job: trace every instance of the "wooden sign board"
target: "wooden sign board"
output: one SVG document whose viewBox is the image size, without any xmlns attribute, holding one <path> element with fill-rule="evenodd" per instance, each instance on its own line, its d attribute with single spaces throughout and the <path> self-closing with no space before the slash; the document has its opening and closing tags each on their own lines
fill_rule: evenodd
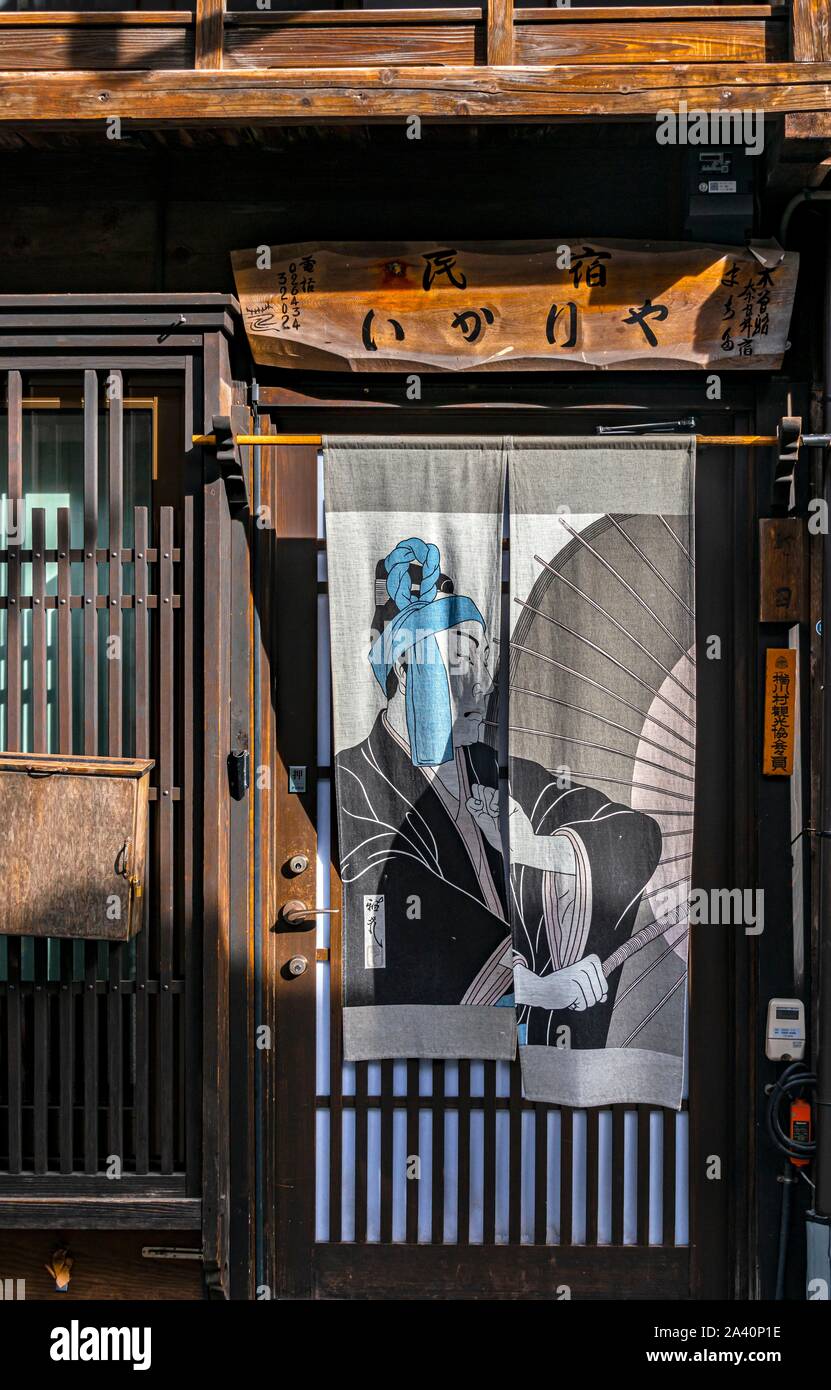
<svg viewBox="0 0 831 1390">
<path fill-rule="evenodd" d="M 807 621 L 807 589 L 806 524 L 803 518 L 788 517 L 784 518 L 762 518 L 759 523 L 760 555 L 760 598 L 759 621 L 795 623 Z"/>
<path fill-rule="evenodd" d="M 763 775 L 789 776 L 793 774 L 795 739 L 797 684 L 796 650 L 792 648 L 767 648 L 766 653 L 763 754 Z"/>
<path fill-rule="evenodd" d="M 630 369 L 770 369 L 782 366 L 799 264 L 795 254 L 716 246 L 579 239 L 569 241 L 452 243 L 310 243 L 232 252 L 235 279 L 253 355 L 257 364 L 320 370 L 407 371 Z"/>
<path fill-rule="evenodd" d="M 0 882 L 0 934 L 117 941 L 129 940 L 141 927 L 147 836 L 150 760 L 0 753 Z"/>
</svg>

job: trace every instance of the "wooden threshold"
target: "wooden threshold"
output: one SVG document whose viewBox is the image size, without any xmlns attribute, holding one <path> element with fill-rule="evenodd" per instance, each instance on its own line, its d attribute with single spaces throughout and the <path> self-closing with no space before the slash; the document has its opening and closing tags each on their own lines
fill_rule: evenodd
<svg viewBox="0 0 831 1390">
<path fill-rule="evenodd" d="M 477 1288 L 479 1298 L 502 1300 L 544 1299 L 554 1301 L 567 1295 L 557 1292 L 567 1285 L 573 1298 L 612 1297 L 616 1284 L 628 1299 L 689 1299 L 691 1253 L 687 1247 L 638 1246 L 496 1245 L 331 1244 L 316 1244 L 313 1257 L 316 1297 L 326 1299 L 385 1299 L 393 1287 L 397 1299 L 464 1299 L 466 1290 Z"/>
<path fill-rule="evenodd" d="M 403 119 L 416 113 L 424 119 L 528 120 L 574 117 L 652 116 L 685 100 L 690 108 L 739 112 L 751 109 L 771 113 L 831 111 L 831 64 L 783 63 L 666 63 L 662 64 L 576 65 L 499 68 L 467 66 L 300 69 L 244 69 L 199 71 L 0 73 L 0 108 L 3 124 L 28 123 L 64 126 L 70 122 L 102 121 L 117 114 L 123 121 L 176 126 L 303 123 L 348 119 L 364 122 Z"/>
</svg>

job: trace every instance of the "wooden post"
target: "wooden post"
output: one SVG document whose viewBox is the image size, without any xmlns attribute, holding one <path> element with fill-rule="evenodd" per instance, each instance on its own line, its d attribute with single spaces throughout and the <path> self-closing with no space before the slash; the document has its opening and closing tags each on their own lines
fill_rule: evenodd
<svg viewBox="0 0 831 1390">
<path fill-rule="evenodd" d="M 514 61 L 513 27 L 514 21 L 514 0 L 488 0 L 487 9 L 487 65 L 492 66 L 503 66 L 512 65 Z"/>
<path fill-rule="evenodd" d="M 831 0 L 793 0 L 792 25 L 793 59 L 798 62 L 827 62 L 831 52 Z"/>
<path fill-rule="evenodd" d="M 195 21 L 195 69 L 221 69 L 223 65 L 223 39 L 225 8 L 225 0 L 196 0 Z"/>
</svg>

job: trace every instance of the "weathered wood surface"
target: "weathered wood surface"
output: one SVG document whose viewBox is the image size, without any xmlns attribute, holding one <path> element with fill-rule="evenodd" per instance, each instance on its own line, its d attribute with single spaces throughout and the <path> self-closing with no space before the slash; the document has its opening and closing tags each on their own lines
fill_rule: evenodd
<svg viewBox="0 0 831 1390">
<path fill-rule="evenodd" d="M 486 7 L 487 53 L 486 62 L 491 65 L 508 65 L 514 63 L 514 0 L 488 0 Z"/>
<path fill-rule="evenodd" d="M 695 20 L 676 20 L 671 10 L 665 20 L 558 24 L 537 23 L 517 25 L 514 44 L 514 61 L 518 64 L 587 63 L 708 62 L 779 62 L 787 57 L 787 32 L 784 23 L 753 20 L 702 23 Z M 577 16 L 578 11 L 562 11 Z"/>
<path fill-rule="evenodd" d="M 226 33 L 224 61 L 226 68 L 353 66 L 357 63 L 373 65 L 420 63 L 471 64 L 484 61 L 483 27 L 470 23 L 446 24 L 414 23 L 407 25 L 359 25 L 351 32 L 342 25 L 318 25 L 304 27 L 302 31 L 293 26 L 283 26 L 231 29 Z"/>
<path fill-rule="evenodd" d="M 793 56 L 796 61 L 809 62 L 827 62 L 831 56 L 831 5 L 828 0 L 792 0 L 792 16 Z"/>
<path fill-rule="evenodd" d="M 171 69 L 191 68 L 193 64 L 193 35 L 184 22 L 186 15 L 178 26 L 115 26 L 111 27 L 41 26 L 28 30 L 17 27 L 0 30 L 0 71 L 102 70 Z"/>
<path fill-rule="evenodd" d="M 779 366 L 786 345 L 799 258 L 791 253 L 767 271 L 746 248 L 586 239 L 543 242 L 415 243 L 315 243 L 271 247 L 269 268 L 260 268 L 256 249 L 231 254 L 246 330 L 257 363 L 329 370 L 346 365 L 361 370 L 575 369 L 588 366 L 667 370 L 717 365 L 721 368 Z"/>
<path fill-rule="evenodd" d="M 195 63 L 197 69 L 220 70 L 223 64 L 223 25 L 225 9 L 225 0 L 196 0 L 195 21 L 196 32 Z"/>
<path fill-rule="evenodd" d="M 310 123 L 337 118 L 371 121 L 416 115 L 437 119 L 545 119 L 556 116 L 574 117 L 652 115 L 685 100 L 689 108 L 716 110 L 754 109 L 770 113 L 831 111 L 831 64 L 702 62 L 490 68 L 479 66 L 283 69 L 278 82 L 270 69 L 210 71 L 145 71 L 101 74 L 71 73 L 32 74 L 24 83 L 15 75 L 0 74 L 0 109 L 4 123 L 23 121 L 41 122 L 98 121 L 117 113 L 123 120 L 187 127 L 202 123 L 259 125 L 288 120 Z"/>
<path fill-rule="evenodd" d="M 7 28 L 80 27 L 131 27 L 190 26 L 193 22 L 192 16 L 186 11 L 111 11 L 19 11 L 0 14 L 0 30 Z"/>
<path fill-rule="evenodd" d="M 127 940 L 137 931 L 142 919 L 129 880 L 133 877 L 144 883 L 150 762 L 114 769 L 82 758 L 62 759 L 26 755 L 0 758 L 0 879 L 4 885 L 0 901 L 0 934 L 29 935 L 94 940 Z"/>
<path fill-rule="evenodd" d="M 808 621 L 807 596 L 807 532 L 804 519 L 796 517 L 760 518 L 759 525 L 759 622 L 798 623 Z"/>
</svg>

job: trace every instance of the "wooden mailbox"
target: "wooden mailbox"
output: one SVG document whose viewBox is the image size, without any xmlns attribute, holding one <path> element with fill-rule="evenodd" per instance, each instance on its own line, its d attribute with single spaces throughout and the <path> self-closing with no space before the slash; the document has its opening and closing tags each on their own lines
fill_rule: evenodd
<svg viewBox="0 0 831 1390">
<path fill-rule="evenodd" d="M 141 927 L 147 836 L 150 759 L 0 753 L 0 934 L 119 941 L 129 940 Z"/>
</svg>

